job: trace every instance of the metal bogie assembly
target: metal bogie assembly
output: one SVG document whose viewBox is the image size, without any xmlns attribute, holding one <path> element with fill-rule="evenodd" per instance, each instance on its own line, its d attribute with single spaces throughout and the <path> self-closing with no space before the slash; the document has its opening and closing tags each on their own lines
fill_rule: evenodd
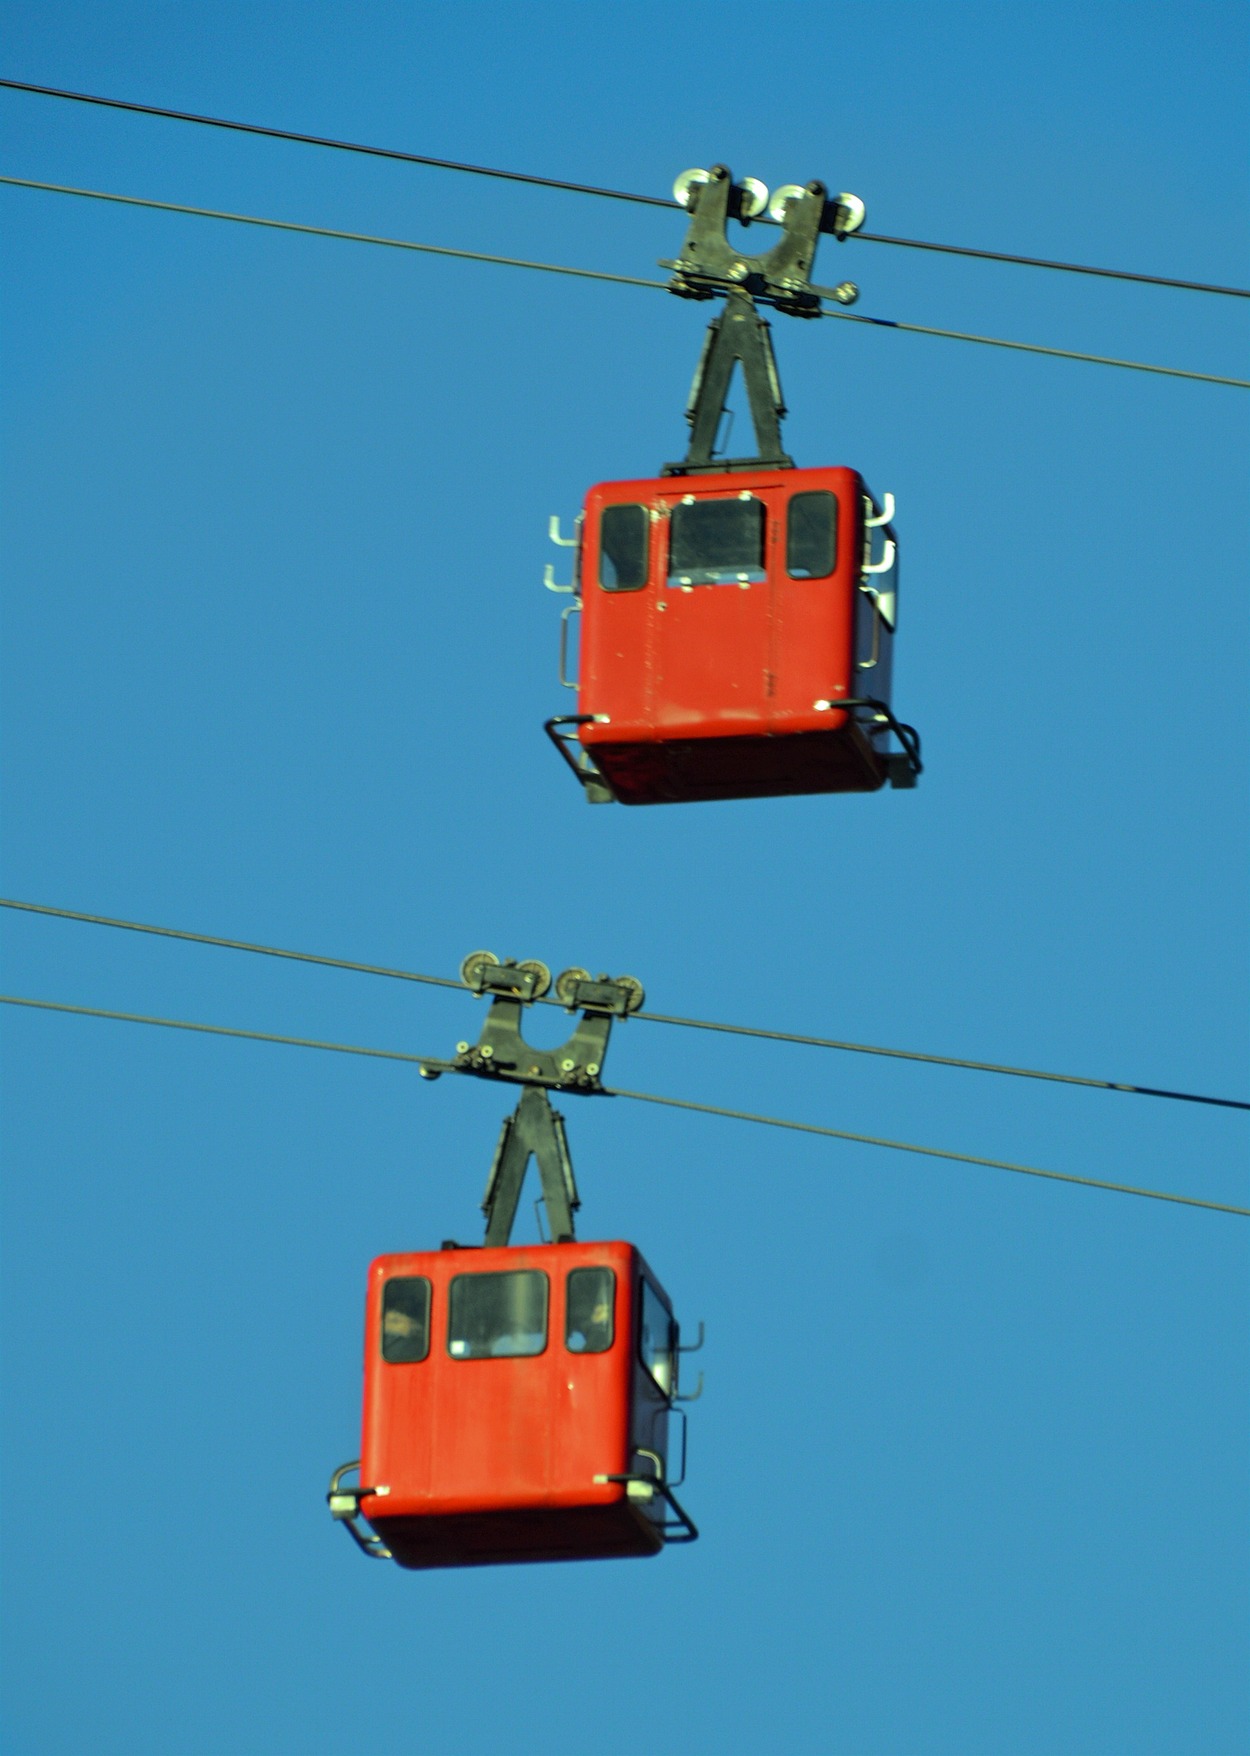
<svg viewBox="0 0 1250 1756">
<path fill-rule="evenodd" d="M 791 315 L 819 316 L 822 304 L 809 285 L 820 233 L 831 233 L 840 241 L 863 224 L 865 209 L 858 197 L 844 193 L 830 201 L 825 185 L 816 179 L 803 186 L 785 185 L 769 201 L 768 190 L 753 177 L 736 184 L 728 167 L 718 164 L 707 171 L 693 170 L 681 174 L 674 187 L 675 198 L 691 213 L 691 224 L 678 259 L 659 263 L 674 273 L 669 289 L 684 297 L 704 299 L 735 289 L 763 298 Z M 783 236 L 770 250 L 753 256 L 737 249 L 726 233 L 730 217 L 747 225 L 765 210 L 783 228 Z M 844 283 L 846 291 L 839 290 L 839 302 L 850 303 L 858 296 L 851 283 Z"/>
<path fill-rule="evenodd" d="M 551 985 L 551 973 L 541 961 L 501 961 L 489 952 L 474 952 L 463 961 L 461 978 L 473 992 L 491 996 L 491 1006 L 476 1044 L 459 1042 L 454 1061 L 423 1060 L 419 1071 L 428 1079 L 446 1072 L 467 1073 L 513 1083 L 590 1094 L 604 1091 L 600 1077 L 614 1018 L 623 1018 L 642 1007 L 645 996 L 641 983 L 632 976 L 592 978 L 580 967 L 562 971 L 555 983 L 558 997 L 568 1010 L 583 1013 L 571 1036 L 558 1048 L 540 1051 L 525 1042 L 521 1032 L 523 1007 L 544 996 Z"/>
</svg>

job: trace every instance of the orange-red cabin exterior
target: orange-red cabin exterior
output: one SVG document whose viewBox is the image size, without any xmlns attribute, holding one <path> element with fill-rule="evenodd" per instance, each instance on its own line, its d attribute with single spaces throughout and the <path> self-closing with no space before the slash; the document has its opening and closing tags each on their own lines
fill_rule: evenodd
<svg viewBox="0 0 1250 1756">
<path fill-rule="evenodd" d="M 663 1498 L 636 1499 L 622 1482 L 596 1482 L 596 1477 L 637 1473 L 665 1479 L 678 1330 L 667 1297 L 637 1250 L 625 1241 L 472 1249 L 387 1255 L 374 1260 L 369 1273 L 361 1462 L 361 1510 L 400 1566 L 413 1568 L 654 1554 L 663 1544 Z"/>
<path fill-rule="evenodd" d="M 602 484 L 590 490 L 584 508 L 580 546 L 581 642 L 578 712 L 593 717 L 577 734 L 621 802 L 634 804 L 801 793 L 876 790 L 886 779 L 889 731 L 869 710 L 839 711 L 838 700 L 868 697 L 889 702 L 897 567 L 881 568 L 873 556 L 896 556 L 892 534 L 857 471 L 832 468 L 746 470 Z M 610 511 L 624 506 L 646 510 L 645 565 L 627 553 L 631 525 L 641 535 L 642 514 Z M 738 515 L 728 501 L 743 508 L 737 549 L 729 529 Z M 832 538 L 821 537 L 832 515 Z"/>
</svg>

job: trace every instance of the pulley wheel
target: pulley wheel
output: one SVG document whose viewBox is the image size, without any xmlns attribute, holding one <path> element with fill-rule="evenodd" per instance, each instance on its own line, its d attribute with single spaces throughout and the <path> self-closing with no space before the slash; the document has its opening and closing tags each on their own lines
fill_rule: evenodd
<svg viewBox="0 0 1250 1756">
<path fill-rule="evenodd" d="M 521 961 L 517 966 L 519 972 L 523 974 L 532 974 L 534 978 L 533 999 L 542 998 L 548 991 L 551 985 L 551 973 L 548 967 L 540 960 Z"/>
<path fill-rule="evenodd" d="M 643 1006 L 645 999 L 645 993 L 642 983 L 636 978 L 627 975 L 615 978 L 616 985 L 625 990 L 625 1006 L 627 1014 L 636 1012 Z"/>
<path fill-rule="evenodd" d="M 498 956 L 489 951 L 480 950 L 469 954 L 463 961 L 460 967 L 460 977 L 467 987 L 480 990 L 485 969 L 499 964 Z"/>
<path fill-rule="evenodd" d="M 738 184 L 739 198 L 739 216 L 745 220 L 754 219 L 764 212 L 769 203 L 769 189 L 763 182 L 753 177 L 746 177 Z"/>
<path fill-rule="evenodd" d="M 770 217 L 777 222 L 784 224 L 786 212 L 791 202 L 805 198 L 808 192 L 803 186 L 792 184 L 785 184 L 773 191 L 767 210 Z"/>
<path fill-rule="evenodd" d="M 839 211 L 837 233 L 841 238 L 850 235 L 862 228 L 866 214 L 865 203 L 857 196 L 848 192 L 842 192 L 836 198 L 836 205 Z"/>
<path fill-rule="evenodd" d="M 573 992 L 578 983 L 591 980 L 590 972 L 582 968 L 574 966 L 562 971 L 556 979 L 555 986 L 555 996 L 566 1006 L 571 1005 Z"/>
<path fill-rule="evenodd" d="M 711 181 L 711 173 L 701 168 L 693 168 L 680 173 L 673 186 L 673 195 L 678 204 L 684 208 L 689 207 L 693 188 L 706 184 Z"/>
</svg>

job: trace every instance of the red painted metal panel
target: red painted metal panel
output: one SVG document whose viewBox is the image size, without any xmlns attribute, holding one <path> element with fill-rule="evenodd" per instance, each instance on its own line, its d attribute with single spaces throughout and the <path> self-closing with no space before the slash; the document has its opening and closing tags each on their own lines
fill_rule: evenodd
<svg viewBox="0 0 1250 1756">
<path fill-rule="evenodd" d="M 633 1446 L 644 1443 L 663 1457 L 666 1431 L 636 1383 L 636 1286 L 645 1266 L 633 1245 L 611 1242 L 411 1253 L 381 1257 L 371 1265 L 368 1288 L 361 1482 L 380 1491 L 363 1497 L 361 1510 L 401 1564 L 414 1567 L 653 1553 L 662 1545 L 657 1526 L 663 1507 L 629 1500 L 623 1484 L 595 1484 L 595 1475 L 627 1473 L 636 1466 Z M 450 1287 L 457 1276 L 534 1269 L 548 1278 L 547 1335 L 543 1352 L 526 1357 L 457 1358 L 448 1349 Z M 382 1287 L 392 1276 L 424 1276 L 431 1285 L 429 1352 L 421 1361 L 393 1363 L 382 1358 Z M 565 1343 L 566 1285 L 571 1269 L 608 1266 L 615 1274 L 614 1340 L 602 1353 L 574 1352 Z M 648 1438 L 636 1438 L 632 1427 L 641 1420 Z"/>
<path fill-rule="evenodd" d="M 861 730 L 829 704 L 858 694 L 854 649 L 864 531 L 862 478 L 851 469 L 749 471 L 599 484 L 586 499 L 583 543 L 583 619 L 579 713 L 595 717 L 578 732 L 623 803 L 651 803 L 824 791 L 874 790 L 884 782 L 884 765 Z M 669 573 L 669 535 L 675 506 L 744 497 L 761 501 L 766 515 L 765 579 L 683 585 Z M 786 561 L 786 516 L 791 496 L 814 491 L 833 493 L 839 510 L 835 571 L 824 579 L 790 578 Z M 605 506 L 644 504 L 651 514 L 648 580 L 639 590 L 607 591 L 600 584 L 599 527 Z"/>
</svg>

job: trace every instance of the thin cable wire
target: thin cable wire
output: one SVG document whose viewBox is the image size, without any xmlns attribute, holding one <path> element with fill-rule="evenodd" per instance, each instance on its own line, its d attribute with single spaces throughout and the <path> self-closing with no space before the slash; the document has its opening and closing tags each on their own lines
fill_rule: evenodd
<svg viewBox="0 0 1250 1756">
<path fill-rule="evenodd" d="M 957 1162 L 1249 1217 L 1250 1209 L 1191 1197 L 964 1154 L 711 1105 L 617 1088 L 597 1094 L 675 1108 Z M 432 1059 L 402 1052 L 248 1030 L 2 994 L 0 1003 L 75 1015 L 388 1060 L 424 1066 Z"/>
<path fill-rule="evenodd" d="M 0 995 L 0 1003 L 103 1019 L 141 1024 L 267 1043 L 298 1047 L 423 1065 L 429 1058 L 409 1053 L 188 1021 L 9 995 Z"/>
<path fill-rule="evenodd" d="M 857 241 L 876 242 L 892 246 L 1075 274 L 1238 298 L 1250 298 L 1250 289 L 1080 264 L 970 247 L 858 231 L 847 235 Z"/>
<path fill-rule="evenodd" d="M 868 316 L 836 308 L 824 308 L 819 315 L 858 323 L 1007 349 L 1113 367 L 1250 389 L 1250 381 L 1111 357 L 1016 341 Z M 812 287 L 812 291 L 822 297 L 833 298 L 832 288 Z"/>
<path fill-rule="evenodd" d="M 263 125 L 180 111 L 152 105 L 0 78 L 0 87 L 20 91 L 225 130 L 399 162 L 649 206 L 676 209 L 679 204 L 673 199 L 634 193 L 490 167 Z"/>
<path fill-rule="evenodd" d="M 749 1112 L 658 1095 L 613 1088 L 608 1095 L 742 1121 L 967 1164 L 1071 1183 L 1104 1190 L 1205 1208 L 1250 1217 L 1250 1209 L 1139 1187 L 940 1149 Z"/>
<path fill-rule="evenodd" d="M 0 79 L 0 87 L 49 97 L 344 152 L 631 203 L 682 211 L 676 200 L 467 163 L 288 130 L 9 79 Z M 1250 298 L 1250 290 L 1233 287 L 966 247 L 858 231 L 849 235 L 852 239 L 971 258 L 1226 296 Z M 777 224 L 763 214 L 754 223 Z"/>
<path fill-rule="evenodd" d="M 419 253 L 663 290 L 664 282 L 518 258 L 280 220 L 46 182 L 0 175 L 2 184 L 185 215 Z"/>
<path fill-rule="evenodd" d="M 928 1064 L 1193 1103 L 1250 1112 L 1250 1101 L 1232 1099 L 1089 1077 L 1050 1072 L 963 1058 L 951 1057 L 822 1037 L 650 1012 L 635 1015 L 652 1022 L 744 1036 L 759 1039 L 884 1057 Z"/>
<path fill-rule="evenodd" d="M 655 280 L 373 235 L 89 189 L 3 175 L 0 184 L 148 209 L 356 243 L 656 290 L 668 290 L 665 282 Z M 821 311 L 823 316 L 983 345 L 1249 390 L 1250 381 L 1224 376 L 938 328 L 858 315 L 836 309 Z M 821 296 L 831 296 L 829 289 L 813 288 Z"/>
<path fill-rule="evenodd" d="M 456 979 L 422 974 L 394 968 L 232 939 L 0 897 L 0 907 L 84 923 L 104 926 L 295 961 L 320 965 L 411 982 L 465 991 L 464 984 Z"/>
<path fill-rule="evenodd" d="M 643 1021 L 733 1035 L 991 1073 L 1248 1111 L 1250 1102 L 1132 1084 L 878 1046 L 849 1041 L 645 1011 L 630 1015 Z M 0 907 L 89 924 L 98 925 L 374 975 L 464 991 L 461 981 L 351 960 L 332 957 L 1 897 Z M 536 1003 L 564 1008 L 556 998 L 540 998 Z"/>
</svg>

